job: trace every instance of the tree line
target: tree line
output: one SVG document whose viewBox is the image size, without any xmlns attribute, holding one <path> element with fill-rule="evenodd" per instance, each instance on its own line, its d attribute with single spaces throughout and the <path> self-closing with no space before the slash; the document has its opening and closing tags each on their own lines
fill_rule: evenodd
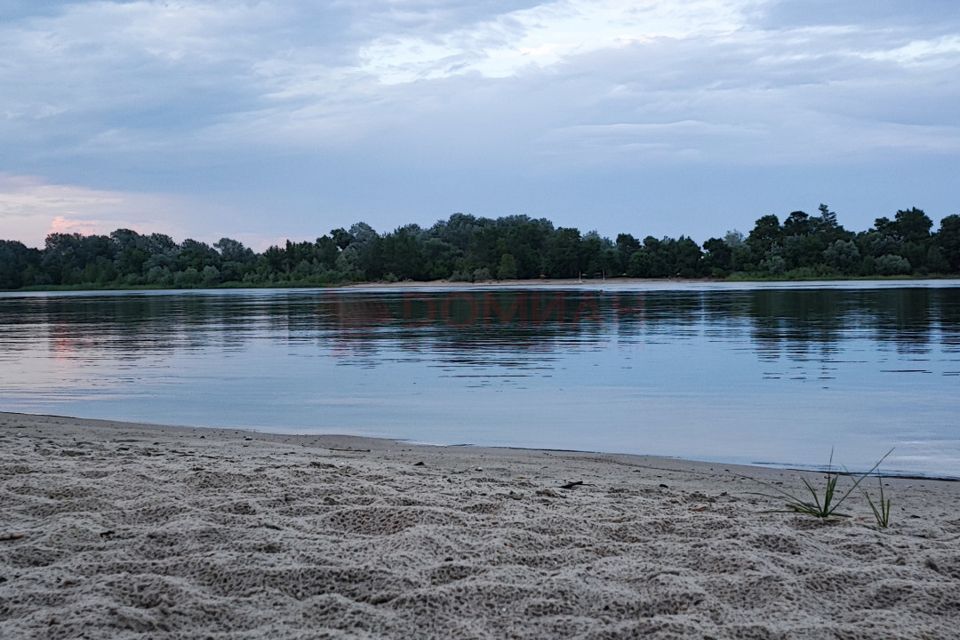
<svg viewBox="0 0 960 640">
<path fill-rule="evenodd" d="M 235 239 L 223 238 L 211 245 L 190 238 L 180 243 L 161 233 L 143 234 L 120 228 L 108 235 L 49 234 L 42 249 L 29 248 L 19 241 L 0 240 L 0 289 L 59 287 L 127 287 L 306 286 L 368 281 L 432 280 L 483 281 L 499 279 L 632 277 L 649 278 L 805 278 L 960 275 L 960 215 L 946 216 L 934 232 L 931 218 L 918 208 L 897 211 L 893 218 L 880 217 L 868 231 L 847 231 L 826 204 L 815 215 L 795 210 L 782 221 L 775 215 L 763 215 L 746 235 L 734 230 L 700 245 L 688 236 L 639 239 L 625 232 L 612 239 L 522 215 L 494 219 L 458 213 L 427 228 L 412 223 L 382 234 L 363 222 L 331 231 L 312 242 L 287 242 L 258 254 Z"/>
</svg>

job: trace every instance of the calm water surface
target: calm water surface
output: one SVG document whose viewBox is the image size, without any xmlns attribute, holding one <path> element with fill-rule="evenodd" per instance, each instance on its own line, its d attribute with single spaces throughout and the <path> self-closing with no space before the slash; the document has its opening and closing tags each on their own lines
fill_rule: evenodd
<svg viewBox="0 0 960 640">
<path fill-rule="evenodd" d="M 902 283 L 680 284 L 523 288 L 449 288 L 0 294 L 0 410 L 192 425 L 249 427 L 267 431 L 355 433 L 437 443 L 466 443 L 659 454 L 720 461 L 799 465 L 824 464 L 834 446 L 837 460 L 853 468 L 868 465 L 891 447 L 897 448 L 884 469 L 912 473 L 960 476 L 960 281 L 931 281 Z"/>
</svg>

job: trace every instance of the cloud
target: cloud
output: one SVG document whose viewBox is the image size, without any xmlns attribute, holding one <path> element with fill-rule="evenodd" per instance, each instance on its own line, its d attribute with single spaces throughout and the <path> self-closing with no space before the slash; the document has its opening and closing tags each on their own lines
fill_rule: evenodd
<svg viewBox="0 0 960 640">
<path fill-rule="evenodd" d="M 108 228 L 104 221 L 98 220 L 90 220 L 72 219 L 61 216 L 56 216 L 51 222 L 50 227 L 47 232 L 49 235 L 55 233 L 89 235 L 108 233 L 111 229 Z"/>
<path fill-rule="evenodd" d="M 960 36 L 953 35 L 944 37 L 913 40 L 902 46 L 886 50 L 866 52 L 865 57 L 883 61 L 894 61 L 903 66 L 926 65 L 944 65 L 949 68 L 955 68 L 960 51 Z"/>
<path fill-rule="evenodd" d="M 495 19 L 426 38 L 390 35 L 377 39 L 361 51 L 362 68 L 388 84 L 474 72 L 489 77 L 508 77 L 528 68 L 545 68 L 575 55 L 664 38 L 716 37 L 730 34 L 744 25 L 744 10 L 755 3 L 748 0 L 694 0 L 684 3 L 647 1 L 627 2 L 620 0 L 562 0 L 500 15 Z"/>
<path fill-rule="evenodd" d="M 142 205 L 167 227 L 170 219 L 190 234 L 249 233 L 251 238 L 273 238 L 287 230 L 301 236 L 367 216 L 385 227 L 472 207 L 491 213 L 506 213 L 552 195 L 569 207 L 593 208 L 600 192 L 611 210 L 628 210 L 646 176 L 672 170 L 672 181 L 659 176 L 644 183 L 644 198 L 672 199 L 669 190 L 694 175 L 708 180 L 723 168 L 782 171 L 785 199 L 805 188 L 789 176 L 824 170 L 839 179 L 857 180 L 872 167 L 908 164 L 921 175 L 925 166 L 948 167 L 960 149 L 960 84 L 960 4 L 936 0 L 908 4 L 891 0 L 690 0 L 682 3 L 663 0 L 364 0 L 323 3 L 214 0 L 29 2 L 14 0 L 0 11 L 0 172 L 38 175 L 45 186 L 70 185 L 74 198 L 100 196 L 77 213 L 47 208 L 44 231 L 52 219 L 139 222 L 109 197 Z M 709 197 L 719 208 L 726 199 L 740 207 L 748 184 L 728 184 Z M 145 205 L 142 194 L 157 194 L 172 206 Z M 204 216 L 183 215 L 184 202 L 203 206 Z M 951 197 L 946 186 L 939 188 L 939 202 Z M 591 186 L 580 179 L 586 169 L 593 173 Z"/>
<path fill-rule="evenodd" d="M 710 127 L 739 127 L 745 147 L 752 150 L 757 127 L 769 131 L 768 145 L 779 153 L 793 140 L 767 121 L 782 112 L 798 113 L 808 122 L 829 122 L 832 109 L 842 111 L 836 123 L 856 118 L 869 128 L 875 121 L 866 113 L 854 114 L 835 97 L 856 91 L 868 104 L 883 105 L 907 82 L 921 102 L 927 92 L 940 92 L 960 61 L 960 35 L 928 30 L 929 22 L 893 21 L 905 11 L 889 4 L 856 23 L 856 13 L 826 10 L 820 21 L 800 21 L 796 3 L 769 0 L 693 0 L 682 3 L 648 0 L 561 0 L 539 3 L 395 1 L 329 4 L 323 11 L 274 1 L 243 3 L 222 1 L 136 2 L 79 2 L 0 24 L 0 79 L 0 136 L 38 166 L 77 157 L 135 157 L 148 164 L 185 156 L 206 164 L 218 155 L 368 152 L 376 142 L 409 142 L 435 150 L 459 128 L 488 129 L 499 123 L 542 129 L 521 137 L 526 143 L 555 139 L 552 112 L 533 122 L 526 115 L 542 94 L 550 93 L 558 126 L 604 126 L 614 121 L 635 125 L 697 120 Z M 480 114 L 461 104 L 462 77 L 491 96 L 493 107 Z M 712 134 L 685 136 L 683 144 L 697 151 L 690 159 L 711 157 Z M 553 147 L 514 149 L 510 139 L 499 140 L 505 155 L 555 153 Z M 0 169 L 15 170 L 0 158 Z"/>
<path fill-rule="evenodd" d="M 248 223 L 250 209 L 223 203 L 214 199 L 206 200 L 170 194 L 94 189 L 77 185 L 52 183 L 39 177 L 0 173 L 0 239 L 18 239 L 32 246 L 42 246 L 45 236 L 51 233 L 107 234 L 119 228 L 131 229 L 140 233 L 164 233 L 179 241 L 189 237 L 212 243 L 224 236 L 234 238 L 259 251 L 276 244 L 283 244 L 286 239 L 314 239 L 318 234 L 303 233 L 294 226 L 278 225 L 269 219 Z"/>
<path fill-rule="evenodd" d="M 104 234 L 119 228 L 129 228 L 140 231 L 156 231 L 171 232 L 171 215 L 182 214 L 193 206 L 181 199 L 168 196 L 92 189 L 74 185 L 52 184 L 33 176 L 23 176 L 0 173 L 0 237 L 20 240 L 34 246 L 40 246 L 47 234 L 53 232 L 91 234 Z"/>
</svg>

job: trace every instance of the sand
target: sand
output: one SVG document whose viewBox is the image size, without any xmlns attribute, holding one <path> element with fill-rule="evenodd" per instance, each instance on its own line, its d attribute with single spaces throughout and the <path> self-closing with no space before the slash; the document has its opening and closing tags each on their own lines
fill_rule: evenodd
<svg viewBox="0 0 960 640">
<path fill-rule="evenodd" d="M 276 436 L 239 431 L 173 428 L 0 413 L 0 638 L 37 638 L 957 638 L 960 633 L 960 482 L 888 480 L 894 502 L 893 527 L 879 531 L 862 498 L 849 505 L 852 517 L 828 524 L 795 515 L 766 512 L 782 502 L 750 493 L 764 489 L 741 474 L 797 487 L 799 473 L 645 457 L 544 451 L 415 446 L 399 442 L 345 437 Z"/>
</svg>

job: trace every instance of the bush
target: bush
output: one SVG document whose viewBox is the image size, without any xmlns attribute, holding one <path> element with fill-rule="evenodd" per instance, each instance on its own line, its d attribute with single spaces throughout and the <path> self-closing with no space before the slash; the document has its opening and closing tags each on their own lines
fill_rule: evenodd
<svg viewBox="0 0 960 640">
<path fill-rule="evenodd" d="M 481 282 L 488 281 L 492 280 L 492 275 L 489 269 L 485 267 L 483 267 L 475 270 L 473 273 L 472 281 L 477 282 Z"/>
<path fill-rule="evenodd" d="M 200 282 L 201 276 L 197 269 L 190 267 L 182 271 L 175 274 L 174 283 L 177 287 L 192 287 L 196 285 Z"/>
<path fill-rule="evenodd" d="M 203 286 L 214 286 L 220 283 L 221 281 L 220 271 L 214 266 L 209 265 L 204 268 L 202 274 L 202 282 Z"/>
<path fill-rule="evenodd" d="M 887 254 L 876 259 L 874 266 L 877 273 L 881 275 L 902 275 L 909 274 L 912 270 L 910 262 L 904 257 L 897 255 Z"/>
<path fill-rule="evenodd" d="M 858 248 L 854 242 L 840 239 L 838 239 L 823 251 L 823 256 L 826 263 L 836 269 L 841 273 L 846 274 L 852 273 L 856 268 L 860 261 L 861 256 Z"/>
<path fill-rule="evenodd" d="M 502 280 L 506 280 L 515 279 L 517 276 L 517 267 L 516 260 L 512 254 L 503 254 L 500 261 L 497 272 L 498 278 Z"/>
<path fill-rule="evenodd" d="M 786 260 L 780 255 L 776 254 L 772 254 L 761 262 L 761 269 L 762 269 L 769 274 L 774 275 L 782 275 L 786 270 Z"/>
<path fill-rule="evenodd" d="M 454 282 L 472 282 L 473 278 L 469 273 L 456 270 L 449 276 L 449 281 Z"/>
</svg>

